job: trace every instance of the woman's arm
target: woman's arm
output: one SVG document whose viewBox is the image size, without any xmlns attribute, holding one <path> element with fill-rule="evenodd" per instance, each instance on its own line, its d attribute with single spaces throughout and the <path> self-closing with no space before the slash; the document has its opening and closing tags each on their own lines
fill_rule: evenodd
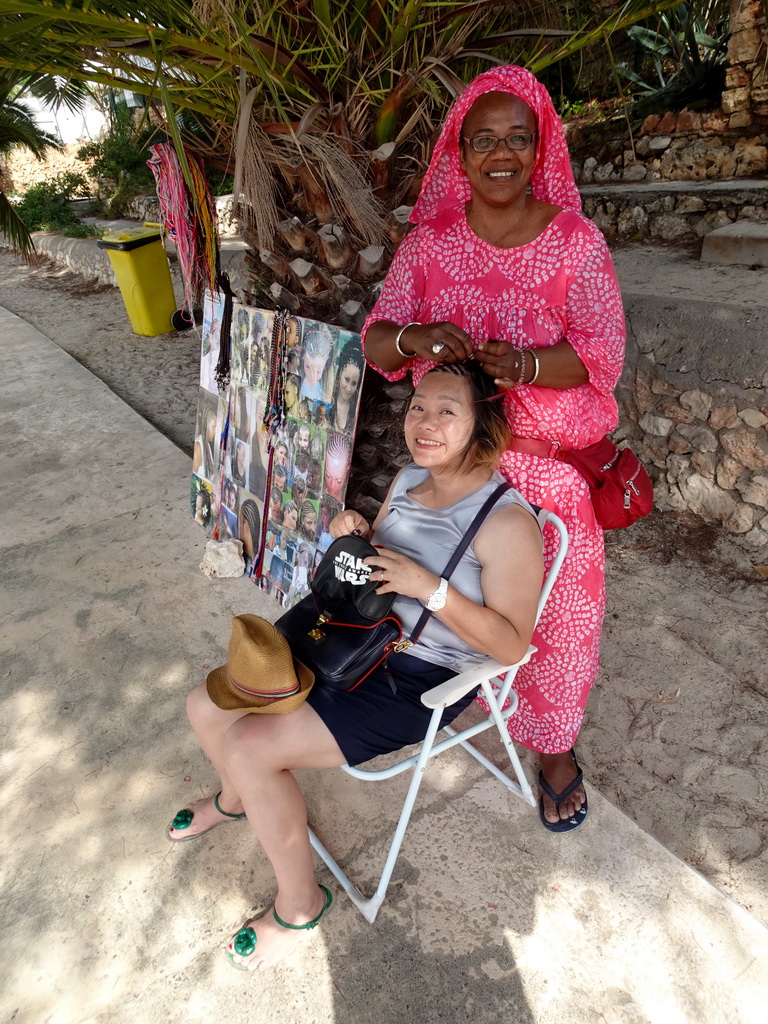
<svg viewBox="0 0 768 1024">
<path fill-rule="evenodd" d="M 589 379 L 588 371 L 571 344 L 566 340 L 549 347 L 526 351 L 515 348 L 507 342 L 491 340 L 478 346 L 476 356 L 484 371 L 494 377 L 495 383 L 501 388 L 508 389 L 518 385 L 530 383 L 535 374 L 535 386 L 557 389 L 568 389 L 587 383 Z"/>
<path fill-rule="evenodd" d="M 537 604 L 543 577 L 542 535 L 534 518 L 518 505 L 500 509 L 483 527 L 474 541 L 474 549 L 482 568 L 481 581 L 484 605 L 476 604 L 449 584 L 445 608 L 434 613 L 451 631 L 472 647 L 496 659 L 503 664 L 514 664 L 526 653 L 533 630 Z M 393 592 L 425 602 L 438 587 L 440 578 L 405 556 L 383 548 L 377 555 L 365 560 L 367 564 L 378 566 L 384 574 L 384 580 L 378 589 L 382 593 Z"/>
<path fill-rule="evenodd" d="M 472 340 L 462 329 L 449 322 L 425 324 L 413 323 L 404 325 L 388 320 L 378 320 L 370 325 L 365 336 L 366 357 L 383 370 L 390 372 L 400 369 L 415 355 L 431 361 L 456 362 L 470 358 L 473 352 Z M 396 348 L 395 339 L 399 336 L 400 347 L 407 355 L 401 355 Z M 442 350 L 436 354 L 433 350 L 434 345 L 443 345 Z"/>
<path fill-rule="evenodd" d="M 365 518 L 359 513 L 353 510 L 345 510 L 338 514 L 331 522 L 329 526 L 329 532 L 334 539 L 351 534 L 357 531 L 365 539 L 369 539 L 389 512 L 389 502 L 396 483 L 403 470 L 400 470 L 393 479 L 385 499 L 382 503 L 374 523 L 370 526 Z"/>
</svg>

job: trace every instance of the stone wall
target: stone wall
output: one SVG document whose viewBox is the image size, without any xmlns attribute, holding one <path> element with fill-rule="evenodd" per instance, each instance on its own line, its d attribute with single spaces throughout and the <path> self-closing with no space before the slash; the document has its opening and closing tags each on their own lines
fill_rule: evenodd
<svg viewBox="0 0 768 1024">
<path fill-rule="evenodd" d="M 233 214 L 234 196 L 230 194 L 216 197 L 215 202 L 218 216 L 219 234 L 226 238 L 241 235 L 243 225 Z M 159 204 L 155 195 L 135 197 L 129 204 L 127 217 L 141 221 L 160 222 Z"/>
<path fill-rule="evenodd" d="M 768 221 L 768 179 L 745 182 L 712 182 L 705 183 L 667 182 L 654 185 L 588 186 L 581 189 L 584 211 L 609 238 L 616 236 L 631 240 L 698 241 L 711 231 L 738 220 Z"/>
<path fill-rule="evenodd" d="M 743 538 L 753 550 L 768 546 L 768 372 L 764 340 L 768 335 L 768 310 L 742 311 L 704 302 L 664 303 L 651 297 L 647 299 L 631 298 L 627 303 L 628 342 L 625 369 L 617 392 L 622 418 L 613 440 L 629 442 L 653 477 L 656 505 L 662 509 L 689 510 Z"/>
<path fill-rule="evenodd" d="M 726 75 L 726 89 L 722 96 L 723 110 L 728 117 L 730 128 L 741 128 L 754 124 L 768 124 L 768 71 L 767 60 L 768 38 L 766 31 L 766 10 L 762 0 L 730 0 L 730 37 L 728 47 L 728 67 Z"/>
<path fill-rule="evenodd" d="M 751 177 L 765 174 L 768 169 L 768 132 L 754 128 L 747 133 L 729 130 L 729 117 L 721 110 L 704 116 L 686 109 L 677 114 L 669 111 L 662 115 L 650 115 L 646 117 L 638 134 L 632 137 L 626 132 L 609 132 L 601 139 L 586 144 L 573 141 L 578 129 L 572 128 L 569 132 L 574 177 L 579 185 L 614 182 L 709 181 Z M 587 150 L 592 150 L 586 156 L 578 157 Z"/>
</svg>

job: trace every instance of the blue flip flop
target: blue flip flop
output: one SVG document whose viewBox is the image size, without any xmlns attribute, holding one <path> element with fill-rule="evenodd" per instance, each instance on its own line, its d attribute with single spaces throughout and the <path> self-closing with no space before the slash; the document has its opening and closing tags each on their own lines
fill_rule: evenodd
<svg viewBox="0 0 768 1024">
<path fill-rule="evenodd" d="M 561 834 L 571 832 L 580 826 L 585 820 L 588 810 L 588 802 L 585 794 L 584 804 L 570 819 L 561 819 L 557 822 L 550 822 L 545 818 L 543 795 L 539 801 L 539 812 L 541 821 L 545 828 L 551 832 Z M 559 804 L 565 800 L 583 781 L 583 774 L 576 758 L 575 752 L 572 747 L 570 752 L 577 770 L 577 774 L 574 780 L 560 793 L 555 793 L 543 776 L 543 772 L 539 770 L 538 781 L 539 787 L 553 800 L 559 811 Z"/>
</svg>

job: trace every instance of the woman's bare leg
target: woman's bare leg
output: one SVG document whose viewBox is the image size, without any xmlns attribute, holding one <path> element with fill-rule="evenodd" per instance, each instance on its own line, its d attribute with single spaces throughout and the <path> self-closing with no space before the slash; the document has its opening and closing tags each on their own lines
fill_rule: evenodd
<svg viewBox="0 0 768 1024">
<path fill-rule="evenodd" d="M 218 799 L 220 807 L 231 815 L 241 813 L 243 808 L 239 795 L 232 785 L 227 775 L 223 750 L 227 732 L 237 720 L 248 713 L 222 710 L 213 703 L 208 695 L 206 684 L 202 683 L 191 692 L 187 699 L 187 714 L 198 742 L 219 776 L 221 794 Z M 217 811 L 212 796 L 186 804 L 185 809 L 191 810 L 195 816 L 189 826 L 182 830 L 170 828 L 168 834 L 170 839 L 175 842 L 190 838 L 205 831 L 218 822 L 231 819 Z"/>
<path fill-rule="evenodd" d="M 323 909 L 327 898 L 316 881 L 307 829 L 306 804 L 290 769 L 333 767 L 345 764 L 345 759 L 333 736 L 313 709 L 306 704 L 287 715 L 246 715 L 233 724 L 226 734 L 224 753 L 226 775 L 239 796 L 253 830 L 273 866 L 278 886 L 274 909 L 283 921 L 297 925 L 312 921 Z M 250 957 L 233 957 L 249 969 L 264 969 L 281 960 L 305 934 L 280 927 L 270 913 L 249 924 L 256 935 L 256 949 Z"/>
</svg>

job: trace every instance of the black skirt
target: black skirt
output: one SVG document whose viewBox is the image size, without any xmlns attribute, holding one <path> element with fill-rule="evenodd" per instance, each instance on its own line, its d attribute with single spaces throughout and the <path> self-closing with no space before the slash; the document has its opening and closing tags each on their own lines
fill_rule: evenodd
<svg viewBox="0 0 768 1024">
<path fill-rule="evenodd" d="M 396 686 L 395 693 L 381 665 L 353 691 L 345 692 L 317 685 L 312 688 L 307 699 L 334 737 L 349 765 L 356 765 L 424 739 L 433 710 L 421 704 L 420 695 L 457 674 L 451 669 L 435 665 L 405 653 L 390 655 L 388 665 Z M 441 719 L 441 727 L 450 724 L 473 700 L 478 692 L 475 687 L 470 693 L 445 710 Z"/>
</svg>

